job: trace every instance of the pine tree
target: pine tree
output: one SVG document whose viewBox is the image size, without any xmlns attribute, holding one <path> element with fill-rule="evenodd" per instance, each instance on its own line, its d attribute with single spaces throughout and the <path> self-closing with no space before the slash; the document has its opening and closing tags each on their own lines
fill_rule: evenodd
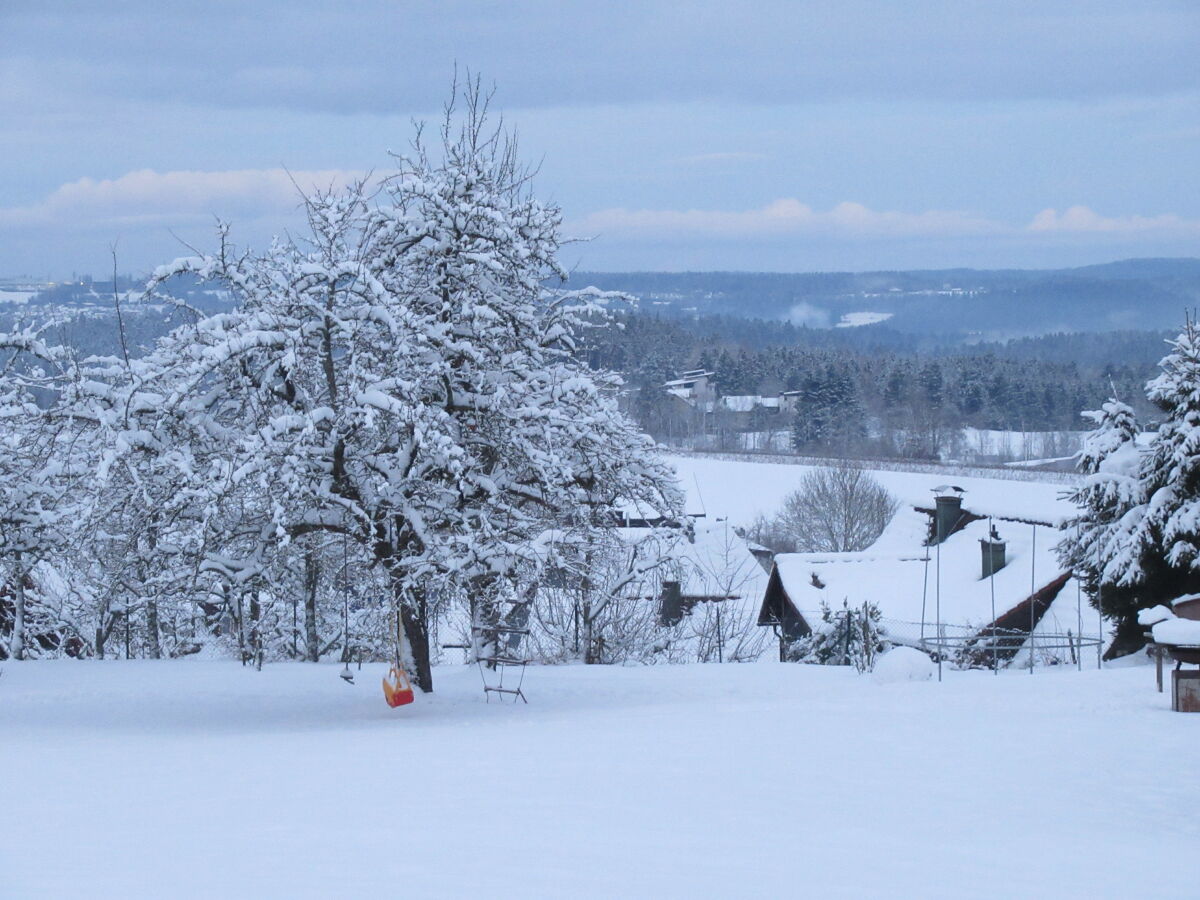
<svg viewBox="0 0 1200 900">
<path fill-rule="evenodd" d="M 821 624 L 807 637 L 793 644 L 788 657 L 794 661 L 824 665 L 852 665 L 860 672 L 871 671 L 878 656 L 891 646 L 881 625 L 881 612 L 875 604 L 866 602 L 860 607 L 850 609 L 846 600 L 841 611 L 834 611 L 822 600 L 821 607 Z"/>
<path fill-rule="evenodd" d="M 1073 497 L 1082 511 L 1071 524 L 1073 533 L 1059 547 L 1064 562 L 1084 574 L 1102 611 L 1115 621 L 1116 631 L 1109 655 L 1114 657 L 1138 649 L 1144 641 L 1136 619 L 1137 611 L 1200 589 L 1200 331 L 1190 319 L 1160 366 L 1163 372 L 1146 386 L 1147 396 L 1165 416 L 1145 453 L 1136 453 L 1134 439 L 1136 428 L 1130 408 L 1111 400 L 1094 418 L 1099 425 L 1085 443 L 1082 462 L 1088 477 Z"/>
<path fill-rule="evenodd" d="M 1067 535 L 1057 548 L 1061 562 L 1083 579 L 1094 605 L 1098 603 L 1104 561 L 1116 555 L 1109 542 L 1117 533 L 1116 524 L 1139 502 L 1141 486 L 1138 477 L 1138 459 L 1135 441 L 1138 429 L 1133 410 L 1113 397 L 1098 410 L 1086 411 L 1081 415 L 1095 423 L 1095 429 L 1084 439 L 1078 464 L 1085 477 L 1084 483 L 1070 494 L 1070 499 L 1081 511 L 1066 524 Z M 1104 614 L 1120 618 L 1122 602 L 1118 602 L 1117 593 L 1110 588 L 1104 593 L 1105 605 Z"/>
</svg>

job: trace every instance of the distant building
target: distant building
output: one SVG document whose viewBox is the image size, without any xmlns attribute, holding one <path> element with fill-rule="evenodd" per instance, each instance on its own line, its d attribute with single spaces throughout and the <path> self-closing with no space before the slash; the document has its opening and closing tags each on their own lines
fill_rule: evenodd
<svg viewBox="0 0 1200 900">
<path fill-rule="evenodd" d="M 676 379 L 666 382 L 663 386 L 667 392 L 695 404 L 700 403 L 710 403 L 715 401 L 717 397 L 716 383 L 713 379 L 715 373 L 701 369 L 685 371 Z"/>
</svg>

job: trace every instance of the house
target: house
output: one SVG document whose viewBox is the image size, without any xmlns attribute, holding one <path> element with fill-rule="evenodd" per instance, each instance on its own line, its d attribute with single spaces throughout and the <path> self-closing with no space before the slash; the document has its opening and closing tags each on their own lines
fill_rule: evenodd
<svg viewBox="0 0 1200 900">
<path fill-rule="evenodd" d="M 1028 656 L 1028 635 L 1033 631 L 1039 662 L 1067 661 L 1076 651 L 1067 635 L 1079 636 L 1080 587 L 1058 561 L 1053 549 L 1060 536 L 1054 522 L 1010 515 L 988 515 L 986 510 L 964 507 L 963 490 L 942 484 L 933 507 L 902 506 L 873 546 L 861 552 L 776 554 L 759 612 L 758 625 L 772 627 L 783 647 L 821 627 L 821 605 L 834 609 L 875 604 L 890 642 L 957 656 L 961 664 L 1006 664 Z"/>
<path fill-rule="evenodd" d="M 670 414 L 681 417 L 690 414 L 692 423 L 699 434 L 719 436 L 723 448 L 726 442 L 742 449 L 762 449 L 764 442 L 769 446 L 771 437 L 779 432 L 780 421 L 795 412 L 799 392 L 776 390 L 775 385 L 783 386 L 778 379 L 763 379 L 758 394 L 721 395 L 713 378 L 714 373 L 703 369 L 685 371 L 663 385 L 664 392 L 682 408 L 670 410 Z M 755 434 L 757 438 L 746 440 L 736 437 L 745 433 Z"/>
<path fill-rule="evenodd" d="M 779 397 L 756 395 L 727 395 L 721 397 L 716 404 L 717 411 L 722 414 L 721 421 L 725 426 L 740 430 L 745 430 L 766 426 L 770 420 L 779 415 L 781 408 L 781 402 Z"/>
<path fill-rule="evenodd" d="M 696 369 L 683 372 L 679 377 L 665 383 L 663 387 L 667 392 L 687 401 L 693 405 L 714 403 L 717 397 L 717 391 L 714 377 L 715 373 L 701 369 Z"/>
<path fill-rule="evenodd" d="M 781 412 L 788 415 L 794 414 L 799 406 L 802 391 L 796 390 L 786 390 L 781 392 L 778 397 L 778 404 Z"/>
</svg>

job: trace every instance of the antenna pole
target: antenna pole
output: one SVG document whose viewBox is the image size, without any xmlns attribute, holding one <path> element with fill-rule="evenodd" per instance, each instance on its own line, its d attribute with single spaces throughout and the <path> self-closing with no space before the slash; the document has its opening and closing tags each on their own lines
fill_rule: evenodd
<svg viewBox="0 0 1200 900">
<path fill-rule="evenodd" d="M 1104 616 L 1102 610 L 1102 598 L 1103 572 L 1100 541 L 1097 538 L 1097 591 L 1096 600 L 1098 620 L 1097 665 L 1098 670 L 1102 668 Z"/>
<path fill-rule="evenodd" d="M 1031 557 L 1031 584 L 1030 607 L 1029 654 L 1029 671 L 1032 676 L 1034 672 L 1034 640 L 1036 597 L 1036 532 L 1037 526 L 1035 522 L 1032 526 Z"/>
<path fill-rule="evenodd" d="M 938 652 L 938 681 L 942 682 L 943 657 L 944 653 L 943 628 L 941 618 L 940 593 L 940 560 L 941 542 L 940 539 L 936 549 L 935 578 L 935 601 L 936 609 Z"/>
<path fill-rule="evenodd" d="M 1077 662 L 1077 670 L 1082 672 L 1082 608 L 1081 597 L 1082 593 L 1080 579 L 1077 573 L 1073 573 L 1074 580 L 1076 581 L 1077 605 L 1077 641 L 1078 649 L 1076 654 Z M 1076 546 L 1078 549 L 1080 530 L 1078 523 L 1076 529 Z"/>
<path fill-rule="evenodd" d="M 993 672 L 998 675 L 998 653 L 996 641 L 996 619 L 994 578 L 995 574 L 995 561 L 993 541 L 994 525 L 991 517 L 988 518 L 989 566 L 990 571 L 989 578 L 991 609 L 992 637 L 992 652 Z"/>
</svg>

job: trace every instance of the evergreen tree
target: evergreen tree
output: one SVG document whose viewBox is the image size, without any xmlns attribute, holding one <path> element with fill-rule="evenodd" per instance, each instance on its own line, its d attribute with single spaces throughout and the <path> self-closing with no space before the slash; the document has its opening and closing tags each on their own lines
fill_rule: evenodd
<svg viewBox="0 0 1200 900">
<path fill-rule="evenodd" d="M 843 609 L 835 612 L 822 600 L 821 609 L 821 624 L 808 636 L 793 644 L 789 656 L 794 661 L 824 665 L 853 665 L 860 672 L 870 671 L 880 653 L 885 652 L 890 646 L 881 623 L 881 613 L 877 606 L 869 602 L 852 609 L 843 600 Z"/>
<path fill-rule="evenodd" d="M 1165 417 L 1145 454 L 1134 450 L 1135 423 L 1130 408 L 1112 400 L 1094 417 L 1099 424 L 1085 445 L 1082 461 L 1089 476 L 1074 498 L 1081 508 L 1071 535 L 1060 546 L 1061 558 L 1088 579 L 1102 611 L 1116 621 L 1116 633 L 1108 654 L 1113 657 L 1137 650 L 1144 641 L 1136 620 L 1136 611 L 1200 589 L 1200 330 L 1190 320 L 1172 345 L 1172 352 L 1160 362 L 1161 374 L 1146 386 L 1147 395 Z"/>
<path fill-rule="evenodd" d="M 1104 560 L 1114 555 L 1114 548 L 1108 546 L 1108 542 L 1116 532 L 1115 526 L 1140 500 L 1140 483 L 1137 477 L 1138 458 L 1135 440 L 1138 430 L 1132 409 L 1114 398 L 1109 400 L 1098 410 L 1084 412 L 1083 416 L 1093 421 L 1097 427 L 1084 439 L 1079 465 L 1086 477 L 1086 481 L 1069 496 L 1081 512 L 1067 523 L 1067 535 L 1057 548 L 1060 560 L 1083 580 L 1094 604 L 1098 602 Z M 1123 608 L 1129 597 L 1121 598 L 1110 588 L 1104 595 L 1105 604 L 1104 613 L 1121 621 Z"/>
</svg>

